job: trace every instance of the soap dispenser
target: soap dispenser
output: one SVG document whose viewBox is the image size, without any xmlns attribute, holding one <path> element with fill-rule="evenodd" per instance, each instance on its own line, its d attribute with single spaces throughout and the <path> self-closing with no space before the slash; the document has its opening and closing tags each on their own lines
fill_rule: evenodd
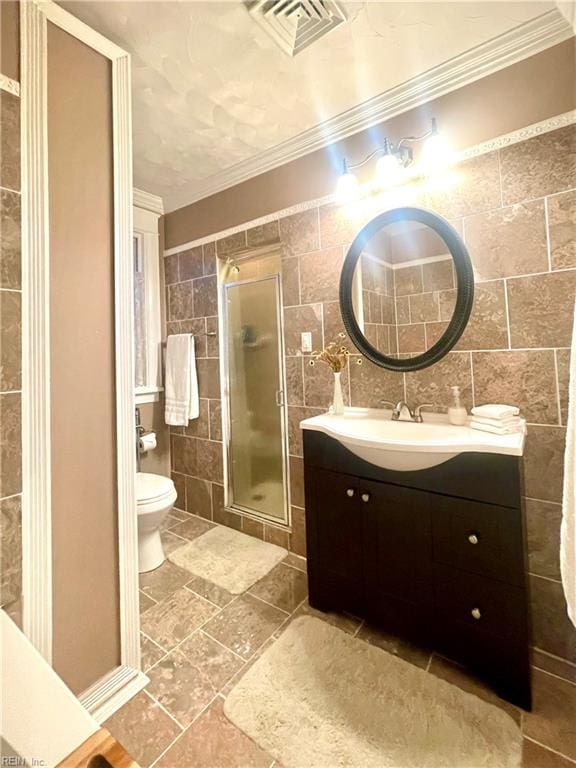
<svg viewBox="0 0 576 768">
<path fill-rule="evenodd" d="M 466 408 L 462 405 L 460 395 L 460 388 L 457 386 L 452 386 L 451 388 L 453 399 L 452 403 L 448 409 L 448 418 L 450 423 L 454 425 L 462 426 L 467 423 L 467 413 Z"/>
</svg>

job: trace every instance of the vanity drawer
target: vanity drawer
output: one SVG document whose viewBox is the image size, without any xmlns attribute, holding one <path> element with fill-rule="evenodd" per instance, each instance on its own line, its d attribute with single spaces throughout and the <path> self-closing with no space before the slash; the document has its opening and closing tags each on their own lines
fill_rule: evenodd
<svg viewBox="0 0 576 768">
<path fill-rule="evenodd" d="M 444 563 L 460 570 L 485 576 L 519 586 L 523 585 L 522 510 L 438 495 L 432 496 L 433 514 L 433 557 L 435 562 Z"/>
<path fill-rule="evenodd" d="M 526 592 L 520 587 L 510 585 L 436 564 L 434 571 L 434 583 L 436 614 L 439 625 L 456 623 L 465 626 L 470 630 L 510 640 L 519 640 L 526 637 Z"/>
</svg>

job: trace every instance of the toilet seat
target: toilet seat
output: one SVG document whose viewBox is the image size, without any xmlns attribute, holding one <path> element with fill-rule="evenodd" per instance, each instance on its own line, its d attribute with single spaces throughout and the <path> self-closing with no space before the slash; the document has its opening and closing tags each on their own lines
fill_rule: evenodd
<svg viewBox="0 0 576 768">
<path fill-rule="evenodd" d="M 160 509 L 170 506 L 175 502 L 177 495 L 173 481 L 167 477 L 150 473 L 144 473 L 140 472 L 136 474 L 136 494 L 138 514 L 145 514 L 149 512 L 154 512 Z"/>
</svg>

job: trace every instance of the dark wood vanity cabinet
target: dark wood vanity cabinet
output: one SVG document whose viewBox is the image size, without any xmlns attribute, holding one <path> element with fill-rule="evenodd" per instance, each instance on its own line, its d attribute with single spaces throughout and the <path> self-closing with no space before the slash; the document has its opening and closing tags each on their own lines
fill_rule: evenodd
<svg viewBox="0 0 576 768">
<path fill-rule="evenodd" d="M 347 611 L 365 619 L 384 630 L 411 640 L 464 664 L 486 679 L 503 698 L 530 709 L 528 598 L 524 564 L 525 541 L 521 493 L 520 460 L 516 457 L 491 454 L 463 454 L 441 465 L 416 472 L 400 472 L 381 469 L 358 458 L 337 441 L 320 432 L 304 430 L 304 454 L 309 588 L 311 606 L 324 611 Z"/>
</svg>

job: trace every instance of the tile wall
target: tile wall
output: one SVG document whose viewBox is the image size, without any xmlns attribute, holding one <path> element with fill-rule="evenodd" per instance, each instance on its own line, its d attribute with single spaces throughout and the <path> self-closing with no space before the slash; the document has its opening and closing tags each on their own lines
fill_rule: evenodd
<svg viewBox="0 0 576 768">
<path fill-rule="evenodd" d="M 20 185 L 20 98 L 0 88 L 0 543 L 0 605 L 19 621 L 20 615 L 21 575 L 22 565 L 21 538 L 21 290 Z"/>
<path fill-rule="evenodd" d="M 401 375 L 377 367 L 355 354 L 342 380 L 347 404 L 378 407 L 381 400 L 405 399 L 411 403 L 434 402 L 440 411 L 448 406 L 451 385 L 459 384 L 466 406 L 488 402 L 510 402 L 519 405 L 530 426 L 524 462 L 534 640 L 536 664 L 568 678 L 576 674 L 576 633 L 566 614 L 559 568 L 559 539 L 570 342 L 576 282 L 576 128 L 571 125 L 466 161 L 454 170 L 452 185 L 442 189 L 414 188 L 412 201 L 445 217 L 461 232 L 472 257 L 476 280 L 475 303 L 469 324 L 457 347 L 437 364 L 422 371 Z M 328 204 L 282 218 L 165 258 L 169 333 L 189 330 L 194 333 L 217 329 L 217 297 L 216 260 L 247 247 L 277 242 L 281 246 L 289 436 L 292 525 L 289 531 L 255 522 L 224 509 L 218 339 L 200 338 L 198 369 L 202 407 L 200 419 L 171 433 L 173 475 L 180 494 L 179 505 L 195 513 L 289 547 L 298 554 L 305 554 L 302 448 L 299 421 L 324 411 L 331 401 L 331 373 L 318 365 L 312 367 L 300 350 L 300 333 L 311 332 L 315 350 L 343 331 L 338 300 L 339 273 L 348 247 L 358 230 L 377 210 L 347 210 Z M 442 330 L 442 316 L 433 332 Z"/>
</svg>

